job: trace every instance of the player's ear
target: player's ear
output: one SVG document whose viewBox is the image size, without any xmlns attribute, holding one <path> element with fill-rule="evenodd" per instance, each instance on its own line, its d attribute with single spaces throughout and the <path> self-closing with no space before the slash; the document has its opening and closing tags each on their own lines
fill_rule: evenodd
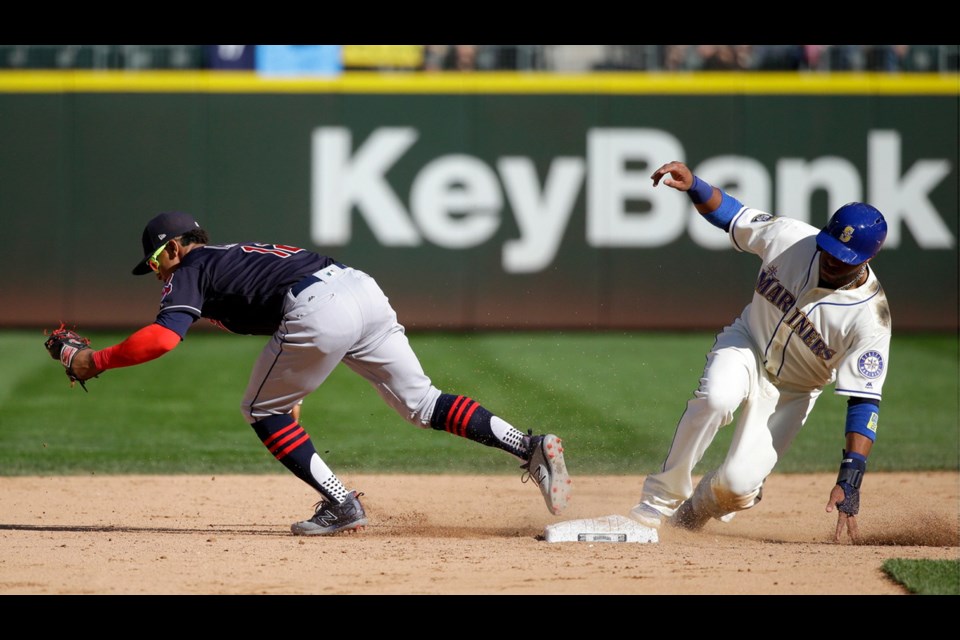
<svg viewBox="0 0 960 640">
<path fill-rule="evenodd" d="M 165 252 L 167 252 L 169 258 L 173 259 L 180 255 L 183 249 L 183 245 L 181 243 L 179 238 L 174 238 L 169 241 L 165 248 Z"/>
</svg>

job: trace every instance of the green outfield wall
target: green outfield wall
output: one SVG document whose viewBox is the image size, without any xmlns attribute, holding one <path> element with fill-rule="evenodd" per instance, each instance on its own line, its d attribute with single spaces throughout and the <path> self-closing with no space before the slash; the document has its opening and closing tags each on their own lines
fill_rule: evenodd
<svg viewBox="0 0 960 640">
<path fill-rule="evenodd" d="M 410 328 L 588 328 L 715 329 L 730 321 L 749 300 L 759 260 L 731 249 L 724 233 L 701 220 L 683 194 L 650 185 L 649 174 L 664 161 L 684 160 L 700 175 L 754 207 L 822 226 L 834 209 L 851 200 L 867 200 L 886 214 L 890 227 L 886 249 L 873 262 L 891 300 L 895 330 L 956 330 L 958 326 L 958 136 L 960 79 L 957 75 L 621 74 L 570 76 L 478 74 L 358 74 L 312 79 L 266 78 L 250 73 L 0 72 L 0 215 L 6 240 L 0 266 L 6 276 L 0 297 L 0 326 L 43 327 L 62 320 L 83 327 L 136 327 L 153 320 L 161 290 L 151 276 L 131 277 L 144 223 L 158 211 L 190 211 L 219 243 L 250 240 L 301 246 L 328 254 L 377 277 Z"/>
</svg>

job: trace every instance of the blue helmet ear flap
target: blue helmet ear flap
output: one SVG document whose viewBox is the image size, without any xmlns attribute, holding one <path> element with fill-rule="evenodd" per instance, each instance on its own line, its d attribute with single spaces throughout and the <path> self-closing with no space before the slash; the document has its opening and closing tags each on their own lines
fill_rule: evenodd
<svg viewBox="0 0 960 640">
<path fill-rule="evenodd" d="M 878 253 L 884 242 L 887 234 L 887 224 L 881 212 L 871 205 L 858 202 L 851 202 L 840 207 L 831 217 L 827 224 L 817 235 L 817 244 L 822 250 L 846 264 L 857 265 L 871 259 Z"/>
</svg>

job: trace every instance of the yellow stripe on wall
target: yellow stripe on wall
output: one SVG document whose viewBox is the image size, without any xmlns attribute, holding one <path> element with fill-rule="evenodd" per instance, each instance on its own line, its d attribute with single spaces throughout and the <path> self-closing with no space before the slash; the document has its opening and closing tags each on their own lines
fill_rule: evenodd
<svg viewBox="0 0 960 640">
<path fill-rule="evenodd" d="M 596 72 L 583 74 L 475 72 L 349 72 L 336 76 L 268 76 L 246 71 L 0 71 L 0 93 L 248 93 L 441 94 L 657 94 L 670 95 L 775 94 L 930 95 L 960 95 L 960 74 L 916 73 L 714 72 L 666 73 Z"/>
</svg>

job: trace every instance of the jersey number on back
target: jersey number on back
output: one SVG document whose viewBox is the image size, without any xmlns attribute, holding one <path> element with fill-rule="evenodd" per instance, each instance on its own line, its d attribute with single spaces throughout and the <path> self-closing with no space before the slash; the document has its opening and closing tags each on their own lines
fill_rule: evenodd
<svg viewBox="0 0 960 640">
<path fill-rule="evenodd" d="M 249 245 L 242 245 L 243 252 L 254 253 L 272 254 L 282 258 L 287 258 L 294 254 L 304 250 L 293 246 L 278 244 L 266 244 L 257 243 Z"/>
</svg>

